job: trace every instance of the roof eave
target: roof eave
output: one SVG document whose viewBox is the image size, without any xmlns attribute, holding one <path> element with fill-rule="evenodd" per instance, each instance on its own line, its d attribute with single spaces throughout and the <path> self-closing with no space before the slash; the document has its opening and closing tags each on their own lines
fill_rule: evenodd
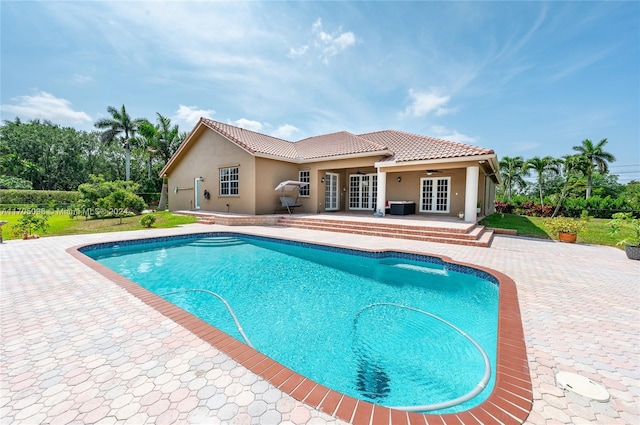
<svg viewBox="0 0 640 425">
<path fill-rule="evenodd" d="M 428 165 L 458 162 L 481 161 L 489 161 L 496 158 L 495 152 L 490 154 L 485 154 L 456 157 L 451 157 L 423 160 L 401 161 L 391 160 L 393 161 L 379 161 L 374 164 L 375 168 L 390 167 L 398 167 L 410 165 Z"/>
</svg>

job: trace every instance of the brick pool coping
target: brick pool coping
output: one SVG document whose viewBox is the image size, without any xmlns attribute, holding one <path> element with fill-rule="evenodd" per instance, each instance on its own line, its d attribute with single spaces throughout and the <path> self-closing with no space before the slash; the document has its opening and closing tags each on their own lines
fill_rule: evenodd
<svg viewBox="0 0 640 425">
<path fill-rule="evenodd" d="M 481 270 L 495 277 L 499 283 L 498 334 L 494 390 L 482 404 L 463 412 L 448 414 L 426 414 L 406 412 L 377 405 L 342 394 L 321 385 L 291 370 L 254 349 L 106 267 L 82 253 L 79 249 L 96 244 L 90 243 L 75 246 L 65 250 L 73 257 L 110 280 L 165 316 L 187 329 L 201 339 L 230 357 L 246 368 L 297 400 L 337 418 L 359 425 L 380 424 L 420 425 L 448 424 L 471 424 L 502 423 L 507 425 L 524 423 L 533 406 L 533 394 L 516 286 L 513 280 L 501 272 L 485 267 L 453 260 L 449 257 L 401 250 L 358 250 L 378 253 L 391 252 L 432 256 L 446 262 Z M 352 247 L 313 242 L 313 244 L 352 250 Z M 275 238 L 295 242 L 306 243 L 288 238 Z"/>
</svg>

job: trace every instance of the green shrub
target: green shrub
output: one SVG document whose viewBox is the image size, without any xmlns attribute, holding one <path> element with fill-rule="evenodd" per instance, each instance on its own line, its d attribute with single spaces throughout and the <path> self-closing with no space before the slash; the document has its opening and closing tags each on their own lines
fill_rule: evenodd
<svg viewBox="0 0 640 425">
<path fill-rule="evenodd" d="M 33 186 L 31 181 L 16 177 L 3 175 L 4 176 L 0 176 L 0 189 L 9 189 L 28 190 L 32 190 Z"/>
<path fill-rule="evenodd" d="M 146 214 L 140 219 L 140 223 L 143 227 L 148 228 L 149 228 L 156 222 L 156 218 L 155 215 L 151 214 Z"/>
<path fill-rule="evenodd" d="M 115 181 L 105 181 L 102 176 L 91 176 L 92 182 L 80 185 L 78 189 L 81 196 L 77 204 L 79 214 L 88 217 L 117 217 L 121 218 L 127 215 L 134 214 L 139 214 L 146 206 L 144 200 L 135 193 L 139 189 L 139 185 L 133 182 Z"/>
<path fill-rule="evenodd" d="M 22 235 L 26 239 L 27 235 L 32 235 L 33 231 L 39 229 L 44 233 L 48 227 L 48 220 L 49 216 L 45 213 L 38 213 L 35 207 L 29 209 L 32 211 L 24 213 L 17 223 L 11 226 L 15 235 Z"/>
<path fill-rule="evenodd" d="M 80 199 L 80 192 L 74 191 L 55 191 L 33 190 L 25 190 L 10 189 L 6 190 L 0 190 L 0 204 L 5 207 L 16 206 L 26 206 L 33 205 L 53 207 L 70 205 L 76 202 Z"/>
<path fill-rule="evenodd" d="M 543 220 L 544 226 L 548 228 L 551 232 L 556 234 L 561 233 L 570 233 L 574 234 L 586 231 L 586 219 L 576 219 L 568 217 L 557 217 L 553 218 L 547 218 Z"/>
</svg>

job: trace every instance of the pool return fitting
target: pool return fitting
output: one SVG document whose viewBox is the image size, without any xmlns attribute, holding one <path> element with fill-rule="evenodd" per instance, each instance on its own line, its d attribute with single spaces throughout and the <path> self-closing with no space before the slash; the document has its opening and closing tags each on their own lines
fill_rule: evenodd
<svg viewBox="0 0 640 425">
<path fill-rule="evenodd" d="M 489 359 L 486 353 L 483 349 L 476 341 L 463 331 L 451 323 L 431 313 L 412 307 L 394 303 L 388 303 L 382 302 L 368 305 L 359 310 L 354 319 L 354 331 L 357 322 L 361 314 L 368 309 L 379 306 L 389 306 L 412 311 L 428 316 L 437 320 L 456 331 L 470 342 L 479 352 L 483 358 L 484 366 L 484 373 L 481 379 L 473 389 L 464 395 L 448 401 L 426 405 L 412 406 L 388 406 L 389 408 L 413 412 L 424 412 L 443 409 L 455 406 L 465 402 L 475 397 L 484 390 L 491 376 L 491 368 Z"/>
<path fill-rule="evenodd" d="M 202 289 L 188 289 L 184 290 L 175 291 L 163 294 L 160 294 L 160 296 L 167 296 L 180 293 L 193 292 L 201 292 L 206 293 L 212 295 L 218 299 L 224 304 L 232 318 L 239 332 L 245 341 L 251 348 L 255 348 L 249 339 L 246 335 L 235 314 L 233 310 L 226 300 L 220 295 L 214 292 Z"/>
</svg>

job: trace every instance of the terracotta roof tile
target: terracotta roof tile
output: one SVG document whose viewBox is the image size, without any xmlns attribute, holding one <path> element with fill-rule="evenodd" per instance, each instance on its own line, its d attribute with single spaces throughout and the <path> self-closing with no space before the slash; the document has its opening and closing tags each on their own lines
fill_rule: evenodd
<svg viewBox="0 0 640 425">
<path fill-rule="evenodd" d="M 377 143 L 386 145 L 394 154 L 383 160 L 394 161 L 398 162 L 462 157 L 478 155 L 493 154 L 493 150 L 478 147 L 444 140 L 440 139 L 393 130 L 384 130 L 360 135 L 360 137 L 370 140 Z"/>
<path fill-rule="evenodd" d="M 270 136 L 220 122 L 209 119 L 202 118 L 202 122 L 208 127 L 220 133 L 251 153 L 259 153 L 293 159 L 298 157 L 296 150 L 292 142 Z"/>
<path fill-rule="evenodd" d="M 300 156 L 306 159 L 310 159 L 364 153 L 386 151 L 386 146 L 349 133 L 345 131 L 334 133 L 304 139 L 295 143 L 296 148 Z"/>
<path fill-rule="evenodd" d="M 478 155 L 493 154 L 493 150 L 478 147 L 394 130 L 387 130 L 357 135 L 344 131 L 312 137 L 295 142 L 288 141 L 209 119 L 201 118 L 202 123 L 213 130 L 220 133 L 252 154 L 264 154 L 289 159 L 312 159 L 380 152 L 392 152 L 381 161 L 395 161 L 400 162 L 461 157 Z"/>
</svg>

